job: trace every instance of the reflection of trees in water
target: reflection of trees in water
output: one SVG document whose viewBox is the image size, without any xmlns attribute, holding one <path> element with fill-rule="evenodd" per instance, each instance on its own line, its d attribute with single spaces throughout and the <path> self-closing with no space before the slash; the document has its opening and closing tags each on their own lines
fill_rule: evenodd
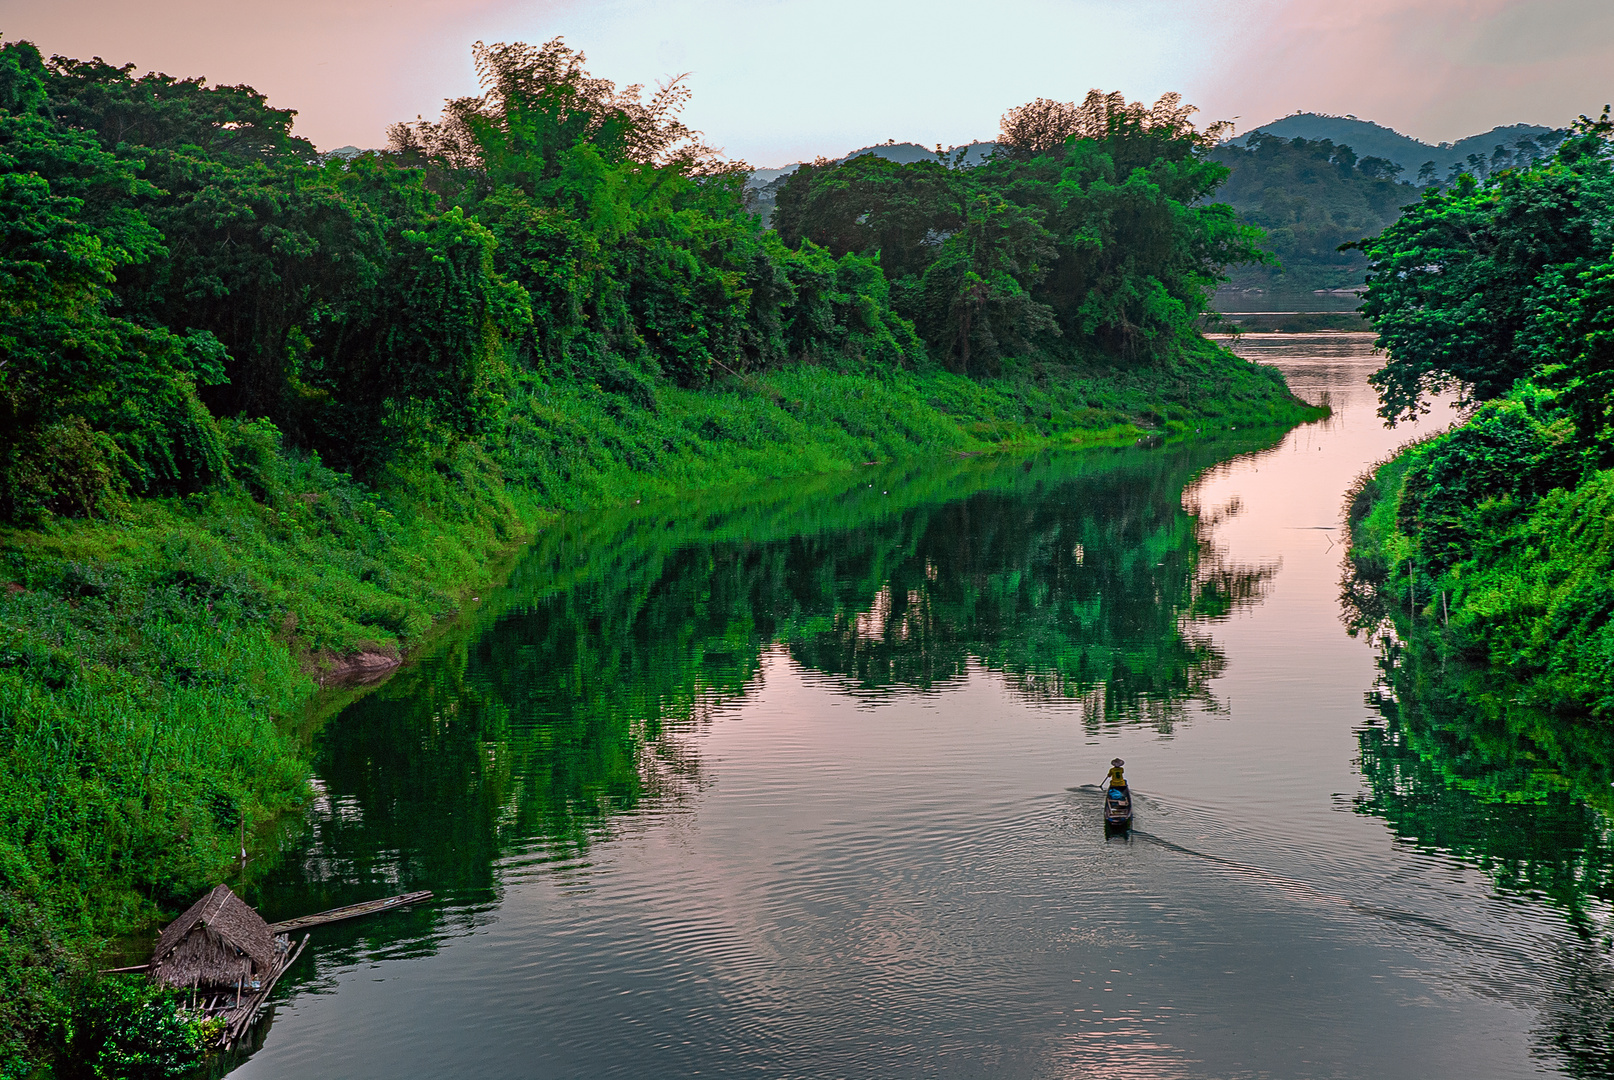
<svg viewBox="0 0 1614 1080">
<path fill-rule="evenodd" d="M 1602 911 L 1614 898 L 1614 838 L 1606 818 L 1556 781 L 1526 742 L 1495 738 L 1503 733 L 1476 731 L 1470 723 L 1448 719 L 1443 723 L 1425 714 L 1409 720 L 1403 705 L 1384 702 L 1385 724 L 1366 727 L 1358 733 L 1362 769 L 1371 793 L 1358 801 L 1360 810 L 1384 818 L 1397 834 L 1424 847 L 1454 854 L 1486 871 L 1501 892 L 1543 899 L 1563 911 L 1571 923 L 1587 933 L 1598 932 Z"/>
<path fill-rule="evenodd" d="M 1544 1022 L 1536 1033 L 1536 1050 L 1563 1062 L 1570 1076 L 1602 1079 L 1614 1074 L 1614 968 L 1611 964 L 1607 942 L 1587 941 L 1561 950 L 1548 961 L 1561 976 L 1554 980 L 1550 997 L 1543 1004 Z"/>
<path fill-rule="evenodd" d="M 1504 712 L 1464 691 L 1471 674 L 1445 662 L 1428 643 L 1416 641 L 1404 649 L 1391 644 L 1381 657 L 1382 683 L 1368 698 L 1384 719 L 1359 731 L 1360 765 L 1370 793 L 1358 799 L 1357 810 L 1383 818 L 1400 838 L 1429 850 L 1447 853 L 1484 870 L 1500 893 L 1547 904 L 1561 911 L 1579 938 L 1538 959 L 1532 972 L 1544 987 L 1537 1051 L 1562 1061 L 1573 1076 L 1608 1076 L 1614 1068 L 1614 967 L 1609 959 L 1614 922 L 1614 832 L 1607 812 L 1614 734 L 1602 729 L 1575 730 L 1516 704 Z"/>
<path fill-rule="evenodd" d="M 426 908 L 321 930 L 322 958 L 343 960 L 377 950 L 432 949 L 437 937 L 482 918 L 504 872 L 529 864 L 582 865 L 589 846 L 648 803 L 663 811 L 706 784 L 695 738 L 715 703 L 741 696 L 759 675 L 763 650 L 782 642 L 797 663 L 872 687 L 934 687 L 955 679 L 973 662 L 999 670 L 1029 699 L 1077 702 L 1091 722 L 1172 721 L 1187 701 L 1202 700 L 1224 660 L 1197 624 L 1258 598 L 1273 568 L 1232 566 L 1207 543 L 1208 527 L 1183 507 L 1183 488 L 1205 465 L 1255 445 L 1250 443 L 1100 452 L 1023 462 L 987 461 L 782 489 L 767 499 L 575 516 L 538 537 L 503 589 L 433 653 L 327 721 L 314 747 L 322 791 L 255 897 L 272 919 L 423 887 L 456 901 L 452 915 Z"/>
<path fill-rule="evenodd" d="M 877 588 L 839 597 L 827 622 L 794 626 L 784 633 L 794 659 L 807 666 L 850 676 L 863 686 L 932 686 L 961 675 L 972 659 L 1004 672 L 1017 693 L 1036 702 L 1060 701 L 1080 711 L 1086 723 L 1149 722 L 1167 727 L 1193 702 L 1211 706 L 1208 688 L 1225 661 L 1198 623 L 1225 616 L 1237 607 L 1258 601 L 1277 567 L 1234 565 L 1208 542 L 1211 525 L 1183 507 L 1184 484 L 1192 475 L 1192 461 L 1163 455 L 1148 465 L 1111 476 L 1077 479 L 1027 499 L 988 492 L 933 510 L 914 531 L 914 545 L 891 562 Z"/>
</svg>

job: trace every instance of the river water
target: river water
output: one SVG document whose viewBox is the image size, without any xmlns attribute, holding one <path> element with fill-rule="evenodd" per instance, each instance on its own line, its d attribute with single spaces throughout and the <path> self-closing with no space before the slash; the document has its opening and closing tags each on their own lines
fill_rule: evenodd
<svg viewBox="0 0 1614 1080">
<path fill-rule="evenodd" d="M 1241 350 L 1281 367 L 1299 395 L 1332 403 L 1333 418 L 1287 432 L 1240 432 L 1203 443 L 947 462 L 568 518 L 535 539 L 510 579 L 431 654 L 328 721 L 315 739 L 318 797 L 254 897 L 272 919 L 423 887 L 438 893 L 432 906 L 319 930 L 237 1078 L 589 1077 L 1490 1077 L 1595 1073 L 1607 1063 L 1610 985 L 1601 901 L 1586 890 L 1537 888 L 1529 867 L 1582 865 L 1602 820 L 1565 795 L 1541 812 L 1581 824 L 1537 837 L 1533 807 L 1474 798 L 1438 779 L 1397 724 L 1373 647 L 1346 634 L 1340 614 L 1341 502 L 1354 477 L 1415 433 L 1381 427 L 1366 378 L 1376 365 L 1365 336 L 1246 338 Z M 1105 836 L 1097 786 L 1113 756 L 1125 759 L 1138 810 L 1130 837 Z"/>
</svg>

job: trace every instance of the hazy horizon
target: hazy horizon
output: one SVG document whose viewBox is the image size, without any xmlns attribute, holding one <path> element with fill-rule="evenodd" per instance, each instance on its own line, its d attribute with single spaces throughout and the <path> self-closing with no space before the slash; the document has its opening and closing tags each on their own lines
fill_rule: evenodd
<svg viewBox="0 0 1614 1080">
<path fill-rule="evenodd" d="M 437 115 L 443 100 L 477 91 L 469 50 L 475 39 L 540 42 L 559 35 L 588 56 L 590 71 L 621 84 L 647 84 L 687 70 L 694 95 L 685 118 L 729 155 L 765 169 L 887 141 L 956 145 L 996 137 L 1001 112 L 1037 96 L 1076 100 L 1094 86 L 1148 100 L 1173 89 L 1201 108 L 1201 120 L 1233 119 L 1241 133 L 1298 111 L 1357 116 L 1434 145 L 1517 122 L 1561 126 L 1614 98 L 1614 4 L 1597 0 L 1438 0 L 1409 4 L 1367 0 L 1348 9 L 1313 9 L 1294 0 L 1140 0 L 1125 5 L 1088 0 L 1014 0 L 994 5 L 830 2 L 749 7 L 732 0 L 611 0 L 606 3 L 419 0 L 286 0 L 268 18 L 261 8 L 187 0 L 60 0 L 50 5 L 0 0 L 0 27 L 8 40 L 31 39 L 41 50 L 228 84 L 250 83 L 277 107 L 298 109 L 296 131 L 322 148 L 382 146 L 390 122 Z"/>
</svg>

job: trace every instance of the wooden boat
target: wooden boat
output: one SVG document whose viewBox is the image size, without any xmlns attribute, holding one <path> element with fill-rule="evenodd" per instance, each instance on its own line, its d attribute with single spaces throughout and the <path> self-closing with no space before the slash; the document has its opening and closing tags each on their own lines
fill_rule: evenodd
<svg viewBox="0 0 1614 1080">
<path fill-rule="evenodd" d="M 1128 827 L 1132 821 L 1133 811 L 1129 787 L 1115 787 L 1104 785 L 1104 820 L 1107 828 L 1123 829 Z"/>
</svg>

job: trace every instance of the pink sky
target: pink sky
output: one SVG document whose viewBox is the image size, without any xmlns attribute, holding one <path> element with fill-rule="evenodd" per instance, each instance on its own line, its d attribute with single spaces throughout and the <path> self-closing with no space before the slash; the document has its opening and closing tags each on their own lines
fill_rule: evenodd
<svg viewBox="0 0 1614 1080">
<path fill-rule="evenodd" d="M 689 70 L 695 97 L 687 116 L 716 145 L 757 165 L 771 165 L 891 139 L 952 143 L 993 136 L 1003 110 L 1036 96 L 1076 99 L 1093 85 L 1148 99 L 1179 89 L 1210 118 L 1238 117 L 1241 131 L 1296 110 L 1352 113 L 1429 141 L 1451 140 L 1509 122 L 1561 124 L 1614 98 L 1614 0 L 1199 0 L 815 0 L 287 0 L 271 5 L 228 0 L 0 0 L 0 31 L 56 52 L 258 87 L 277 105 L 299 109 L 297 130 L 323 148 L 381 145 L 388 122 L 436 113 L 443 98 L 475 91 L 468 49 L 475 39 L 542 41 L 559 34 L 587 53 L 594 73 L 630 84 Z"/>
</svg>

